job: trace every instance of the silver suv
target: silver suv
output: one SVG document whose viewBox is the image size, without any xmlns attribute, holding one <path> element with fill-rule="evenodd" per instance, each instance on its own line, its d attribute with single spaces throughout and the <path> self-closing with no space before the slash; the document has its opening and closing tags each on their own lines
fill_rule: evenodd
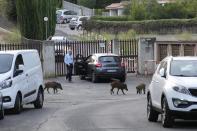
<svg viewBox="0 0 197 131">
<path fill-rule="evenodd" d="M 76 12 L 64 9 L 60 10 L 57 10 L 56 12 L 57 22 L 58 24 L 69 23 L 72 18 L 77 16 L 77 13 Z"/>
<path fill-rule="evenodd" d="M 88 20 L 90 17 L 88 16 L 76 16 L 78 17 L 73 17 L 70 22 L 69 24 L 69 28 L 72 30 L 77 29 L 77 30 L 81 30 L 83 25 L 82 25 L 84 21 Z"/>
</svg>

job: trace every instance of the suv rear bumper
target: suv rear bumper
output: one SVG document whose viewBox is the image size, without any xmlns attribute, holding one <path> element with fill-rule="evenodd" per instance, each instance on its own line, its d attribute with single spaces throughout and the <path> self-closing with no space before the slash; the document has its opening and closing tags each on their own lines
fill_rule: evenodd
<svg viewBox="0 0 197 131">
<path fill-rule="evenodd" d="M 96 72 L 96 76 L 98 77 L 107 78 L 122 78 L 126 77 L 126 74 L 123 72 L 110 73 L 104 72 Z"/>
</svg>

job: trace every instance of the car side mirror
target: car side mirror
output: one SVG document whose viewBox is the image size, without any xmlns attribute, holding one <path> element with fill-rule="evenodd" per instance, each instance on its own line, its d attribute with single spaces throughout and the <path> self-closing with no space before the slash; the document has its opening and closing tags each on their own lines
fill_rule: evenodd
<svg viewBox="0 0 197 131">
<path fill-rule="evenodd" d="M 159 73 L 161 77 L 165 77 L 165 73 L 164 68 L 161 68 L 159 71 Z"/>
<path fill-rule="evenodd" d="M 23 73 L 24 71 L 24 65 L 19 65 L 19 68 L 15 70 L 17 71 L 14 72 L 14 77 L 19 75 Z"/>
</svg>

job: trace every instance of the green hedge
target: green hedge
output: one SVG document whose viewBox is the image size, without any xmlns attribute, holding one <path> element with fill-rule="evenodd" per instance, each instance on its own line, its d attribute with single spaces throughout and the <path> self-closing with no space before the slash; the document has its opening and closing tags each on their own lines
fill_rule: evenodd
<svg viewBox="0 0 197 131">
<path fill-rule="evenodd" d="M 112 19 L 115 19 L 116 17 L 111 18 L 109 17 L 110 20 L 108 21 L 96 20 L 95 21 L 95 17 L 92 17 L 94 18 L 88 21 L 84 24 L 85 28 L 87 31 L 108 32 L 117 33 L 127 31 L 131 29 L 135 30 L 136 32 L 141 34 L 154 33 L 166 34 L 171 33 L 177 33 L 181 32 L 186 31 L 194 33 L 197 33 L 197 19 L 172 19 L 154 20 L 136 21 L 123 21 L 124 17 L 121 18 L 122 21 L 110 21 Z"/>
<path fill-rule="evenodd" d="M 109 21 L 128 21 L 129 19 L 129 17 L 125 16 L 109 16 L 111 17 L 103 16 L 95 16 L 90 19 L 95 20 Z"/>
</svg>

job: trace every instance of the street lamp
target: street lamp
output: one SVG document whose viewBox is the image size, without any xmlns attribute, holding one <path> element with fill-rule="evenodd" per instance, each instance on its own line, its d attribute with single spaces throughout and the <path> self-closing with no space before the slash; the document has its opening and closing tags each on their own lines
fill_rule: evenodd
<svg viewBox="0 0 197 131">
<path fill-rule="evenodd" d="M 44 17 L 44 19 L 46 27 L 46 41 L 47 39 L 47 27 L 48 17 Z"/>
</svg>

